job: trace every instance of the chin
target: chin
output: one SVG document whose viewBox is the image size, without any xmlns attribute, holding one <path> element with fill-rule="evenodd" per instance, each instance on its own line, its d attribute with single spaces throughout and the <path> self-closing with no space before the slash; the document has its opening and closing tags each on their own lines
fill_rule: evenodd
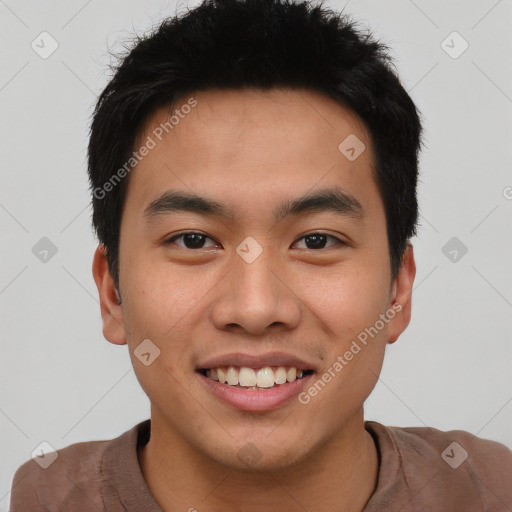
<svg viewBox="0 0 512 512">
<path fill-rule="evenodd" d="M 236 441 L 231 436 L 222 449 L 218 443 L 213 447 L 209 446 L 206 450 L 213 461 L 231 470 L 247 473 L 263 473 L 284 471 L 300 464 L 308 455 L 308 451 L 302 442 L 292 439 L 285 443 L 279 438 L 268 440 L 268 433 L 260 436 L 244 436 L 245 441 Z"/>
</svg>

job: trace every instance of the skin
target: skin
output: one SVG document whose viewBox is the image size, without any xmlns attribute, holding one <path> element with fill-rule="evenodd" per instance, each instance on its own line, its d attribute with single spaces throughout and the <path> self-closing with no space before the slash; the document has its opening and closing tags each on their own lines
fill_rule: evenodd
<svg viewBox="0 0 512 512">
<path fill-rule="evenodd" d="M 373 177 L 372 141 L 360 118 L 326 96 L 307 90 L 278 89 L 268 92 L 249 90 L 207 90 L 194 95 L 198 103 L 132 171 L 123 211 L 120 236 L 120 303 L 100 245 L 94 255 L 93 274 L 99 291 L 104 337 L 113 344 L 128 344 L 136 376 L 151 402 L 151 440 L 137 452 L 145 481 L 163 510 L 238 511 L 362 510 L 377 486 L 378 456 L 374 440 L 364 428 L 363 403 L 376 384 L 387 344 L 395 342 L 409 323 L 415 267 L 412 245 L 407 246 L 398 278 L 391 280 L 384 206 Z M 250 413 L 236 410 L 206 390 L 194 372 L 201 359 L 231 352 L 264 353 L 273 349 L 295 354 L 315 364 L 319 378 L 367 327 L 398 302 L 403 308 L 306 406 L 294 399 L 273 411 Z M 337 187 L 357 198 L 365 211 L 362 219 L 330 212 L 310 212 L 275 222 L 271 213 L 278 204 L 316 190 Z M 229 206 L 235 215 L 230 221 L 190 212 L 176 212 L 146 220 L 143 210 L 163 192 L 170 189 L 191 192 Z M 355 161 L 349 161 L 337 148 L 349 134 L 355 134 L 367 147 Z M 148 337 L 162 351 L 150 366 L 144 366 L 132 353 Z M 235 250 L 248 235 L 257 240 L 264 252 L 248 265 Z M 166 245 L 163 241 L 188 230 L 208 235 L 203 249 L 187 249 L 183 238 Z M 249 468 L 236 454 L 250 441 L 256 446 L 262 458 Z M 139 138 L 140 145 L 168 115 L 167 107 L 154 113 Z M 303 236 L 320 232 L 339 239 L 328 238 L 326 248 L 309 249 Z M 178 99 L 174 109 L 186 103 L 190 95 Z"/>
</svg>

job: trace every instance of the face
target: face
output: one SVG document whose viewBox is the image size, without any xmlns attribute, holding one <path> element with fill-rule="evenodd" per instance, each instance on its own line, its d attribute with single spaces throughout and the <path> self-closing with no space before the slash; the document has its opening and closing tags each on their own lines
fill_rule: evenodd
<svg viewBox="0 0 512 512">
<path fill-rule="evenodd" d="M 153 427 L 225 466 L 247 469 L 246 454 L 258 460 L 255 468 L 284 468 L 305 459 L 326 442 L 346 433 L 361 417 L 363 403 L 377 382 L 387 341 L 394 342 L 408 323 L 414 264 L 410 247 L 398 279 L 391 279 L 384 207 L 373 176 L 374 162 L 370 137 L 358 117 L 327 97 L 310 91 L 281 89 L 270 92 L 209 90 L 180 98 L 172 108 L 179 111 L 169 126 L 169 109 L 157 110 L 141 133 L 135 149 L 152 146 L 130 174 L 120 231 L 120 306 L 115 301 L 113 284 L 100 247 L 93 266 L 102 304 L 105 337 L 113 343 L 128 343 L 136 376 L 151 401 Z M 248 441 L 257 448 L 257 455 L 248 453 Z"/>
</svg>

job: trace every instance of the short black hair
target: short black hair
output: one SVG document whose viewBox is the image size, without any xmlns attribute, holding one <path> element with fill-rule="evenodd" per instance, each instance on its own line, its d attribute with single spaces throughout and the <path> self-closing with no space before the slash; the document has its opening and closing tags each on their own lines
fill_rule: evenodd
<svg viewBox="0 0 512 512">
<path fill-rule="evenodd" d="M 99 97 L 92 118 L 88 151 L 88 169 L 92 194 L 93 224 L 99 240 L 105 247 L 110 273 L 119 292 L 119 238 L 122 210 L 128 182 L 126 163 L 132 157 L 136 140 L 149 117 L 160 107 L 172 105 L 178 96 L 200 90 L 251 88 L 269 90 L 280 87 L 308 89 L 323 93 L 356 113 L 369 130 L 374 148 L 375 167 L 374 177 L 382 198 L 385 210 L 392 279 L 397 275 L 409 238 L 416 234 L 418 211 L 416 190 L 422 130 L 419 112 L 398 79 L 387 46 L 376 40 L 369 31 L 363 31 L 349 16 L 306 1 L 280 0 L 205 0 L 193 9 L 166 19 L 148 35 L 136 37 L 131 49 L 114 65 L 114 75 Z"/>
</svg>

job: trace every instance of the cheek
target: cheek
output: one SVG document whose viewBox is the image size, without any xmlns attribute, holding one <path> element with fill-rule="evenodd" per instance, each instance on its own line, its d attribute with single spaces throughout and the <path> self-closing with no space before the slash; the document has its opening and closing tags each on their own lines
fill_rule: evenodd
<svg viewBox="0 0 512 512">
<path fill-rule="evenodd" d="M 324 326 L 326 339 L 330 341 L 325 371 L 330 374 L 326 378 L 332 378 L 331 393 L 327 399 L 332 401 L 332 407 L 341 400 L 348 408 L 357 406 L 365 400 L 374 387 L 381 369 L 386 345 L 389 322 L 383 322 L 380 318 L 388 310 L 388 283 L 385 272 L 375 270 L 382 268 L 382 264 L 372 269 L 364 265 L 364 270 L 348 266 L 341 272 L 339 271 L 329 279 L 317 282 L 317 286 L 309 287 L 307 305 Z"/>
<path fill-rule="evenodd" d="M 173 269 L 170 263 L 155 260 L 153 263 L 132 261 L 125 284 L 126 292 L 126 300 L 124 304 L 126 318 L 133 329 L 146 337 L 152 336 L 156 339 L 174 338 L 169 334 L 179 329 L 180 324 L 186 324 L 188 316 L 193 316 L 202 305 L 204 298 L 211 287 L 210 277 L 204 272 L 196 272 Z"/>
<path fill-rule="evenodd" d="M 389 301 L 388 290 L 389 286 L 382 274 L 367 267 L 361 269 L 354 265 L 342 268 L 340 267 L 322 275 L 318 274 L 311 281 L 311 276 L 302 276 L 295 281 L 302 290 L 302 299 L 312 313 L 326 326 L 328 333 L 343 342 L 349 338 L 357 336 L 361 331 L 375 323 L 381 313 L 385 312 Z"/>
<path fill-rule="evenodd" d="M 201 298 L 205 293 L 204 286 L 198 288 L 184 276 L 169 272 L 170 267 L 164 263 L 150 265 L 146 263 L 144 267 L 131 264 L 129 276 L 125 281 L 126 299 L 123 300 L 123 313 L 128 335 L 128 344 L 130 348 L 130 355 L 137 378 L 142 387 L 155 403 L 162 406 L 167 403 L 173 403 L 172 409 L 178 411 L 187 404 L 182 403 L 184 395 L 179 384 L 189 368 L 182 363 L 191 360 L 190 334 L 191 330 L 189 319 L 195 314 L 195 308 L 200 307 Z M 142 352 L 140 348 L 145 340 L 152 341 L 143 352 L 150 352 L 151 363 L 147 365 L 139 357 Z"/>
</svg>

